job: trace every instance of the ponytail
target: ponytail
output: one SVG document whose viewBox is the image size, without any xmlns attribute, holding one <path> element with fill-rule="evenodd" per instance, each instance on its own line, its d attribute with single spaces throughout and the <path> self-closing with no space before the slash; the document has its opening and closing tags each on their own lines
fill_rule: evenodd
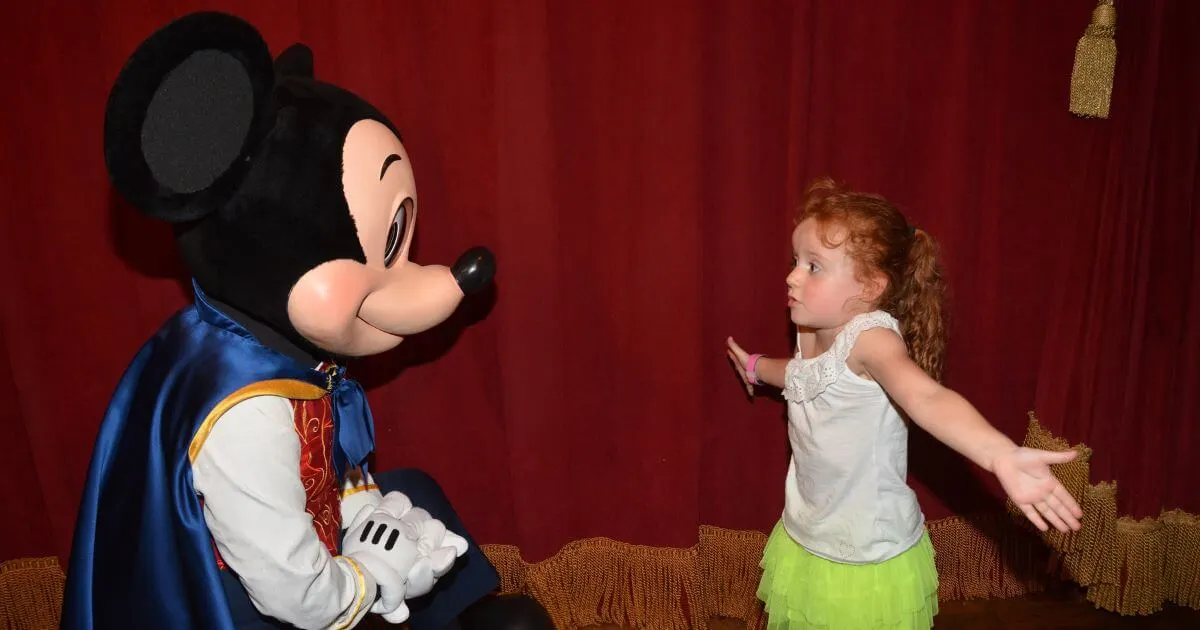
<svg viewBox="0 0 1200 630">
<path fill-rule="evenodd" d="M 945 284 L 938 256 L 938 247 L 933 238 L 923 230 L 915 229 L 908 250 L 906 270 L 895 299 L 895 315 L 901 324 L 903 334 L 914 362 L 935 380 L 941 381 L 946 343 L 943 316 Z"/>
</svg>

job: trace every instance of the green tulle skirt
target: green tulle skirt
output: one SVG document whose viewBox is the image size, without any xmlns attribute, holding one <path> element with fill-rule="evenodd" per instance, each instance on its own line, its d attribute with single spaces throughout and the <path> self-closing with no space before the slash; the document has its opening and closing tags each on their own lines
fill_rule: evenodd
<svg viewBox="0 0 1200 630">
<path fill-rule="evenodd" d="M 879 630 L 924 630 L 930 628 L 938 611 L 938 580 L 934 560 L 935 553 L 927 531 L 918 543 L 898 556 L 878 564 L 846 564 L 834 562 L 812 554 L 796 543 L 779 522 L 769 536 L 760 565 L 764 571 L 756 595 L 765 603 L 769 630 Z"/>
</svg>

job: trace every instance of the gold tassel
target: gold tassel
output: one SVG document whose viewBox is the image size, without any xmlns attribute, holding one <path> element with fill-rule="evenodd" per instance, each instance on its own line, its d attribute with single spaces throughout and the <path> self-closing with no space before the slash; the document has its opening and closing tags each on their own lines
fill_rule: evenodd
<svg viewBox="0 0 1200 630">
<path fill-rule="evenodd" d="M 1078 43 L 1071 80 L 1070 99 L 1070 112 L 1085 117 L 1108 118 L 1110 105 L 1116 56 L 1115 32 L 1116 26 L 1116 10 L 1113 5 L 1113 0 L 1101 0 L 1093 11 L 1091 22 Z"/>
</svg>

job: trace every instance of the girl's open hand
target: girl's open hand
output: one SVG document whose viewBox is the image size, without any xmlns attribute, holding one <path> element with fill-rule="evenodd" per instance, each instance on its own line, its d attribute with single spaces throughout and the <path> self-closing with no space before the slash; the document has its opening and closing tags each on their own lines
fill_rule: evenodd
<svg viewBox="0 0 1200 630">
<path fill-rule="evenodd" d="M 1047 531 L 1047 520 L 1060 532 L 1080 529 L 1079 519 L 1082 515 L 1082 511 L 1077 503 L 1051 471 L 1050 464 L 1068 463 L 1078 455 L 1075 451 L 1057 452 L 1018 447 L 1010 451 L 997 455 L 993 462 L 993 470 L 1007 494 L 1029 519 L 1042 531 Z"/>
<path fill-rule="evenodd" d="M 748 379 L 746 368 L 749 356 L 731 337 L 727 337 L 727 355 L 734 365 L 746 389 L 748 395 L 753 396 L 753 384 Z"/>
</svg>

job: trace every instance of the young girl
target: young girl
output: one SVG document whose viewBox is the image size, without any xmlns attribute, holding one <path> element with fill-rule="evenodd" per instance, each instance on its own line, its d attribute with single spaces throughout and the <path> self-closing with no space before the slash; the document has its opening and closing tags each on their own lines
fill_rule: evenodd
<svg viewBox="0 0 1200 630">
<path fill-rule="evenodd" d="M 1073 460 L 1075 453 L 1023 449 L 990 425 L 963 397 L 939 384 L 944 347 L 941 300 L 943 287 L 934 241 L 926 232 L 913 228 L 896 208 L 877 195 L 850 191 L 825 178 L 810 185 L 793 238 L 794 264 L 786 279 L 791 320 L 799 327 L 795 358 L 769 358 L 744 352 L 730 337 L 727 350 L 751 395 L 754 385 L 766 384 L 782 389 L 788 405 L 791 458 L 785 489 L 785 508 L 765 547 L 758 596 L 765 603 L 770 628 L 899 629 L 931 627 L 938 608 L 934 553 L 915 494 L 907 485 L 907 431 L 904 414 L 942 442 L 997 476 L 1005 491 L 1039 529 L 1077 530 L 1082 511 L 1048 466 Z"/>
</svg>

